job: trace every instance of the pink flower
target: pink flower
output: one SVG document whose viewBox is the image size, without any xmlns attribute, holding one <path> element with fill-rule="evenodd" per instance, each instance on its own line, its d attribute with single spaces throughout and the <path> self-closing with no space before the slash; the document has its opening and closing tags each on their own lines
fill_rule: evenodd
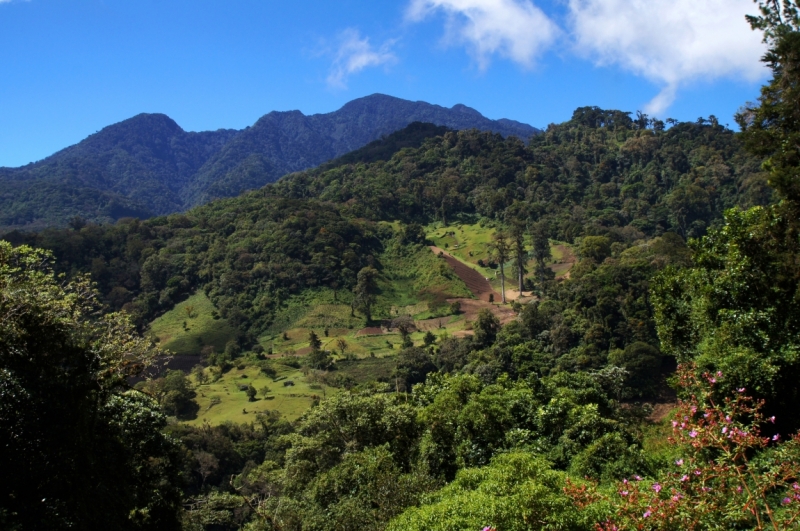
<svg viewBox="0 0 800 531">
<path fill-rule="evenodd" d="M 693 438 L 697 437 L 698 433 L 697 431 L 693 430 L 689 433 L 689 434 L 691 438 Z"/>
<path fill-rule="evenodd" d="M 771 423 L 773 423 L 774 425 L 776 417 L 774 416 L 773 416 L 768 419 Z"/>
<path fill-rule="evenodd" d="M 711 384 L 715 384 L 717 382 L 716 378 L 712 377 L 709 380 L 709 381 Z"/>
<path fill-rule="evenodd" d="M 623 496 L 623 497 L 628 495 L 630 493 L 626 490 L 620 492 L 620 495 Z"/>
<path fill-rule="evenodd" d="M 780 436 L 781 435 L 777 434 L 772 437 L 773 442 L 774 441 L 779 441 L 780 437 Z"/>
<path fill-rule="evenodd" d="M 698 476 L 701 475 L 701 471 L 698 469 L 694 471 L 694 474 Z"/>
<path fill-rule="evenodd" d="M 679 426 L 678 425 L 678 422 L 673 420 L 672 422 L 672 426 L 675 427 Z"/>
<path fill-rule="evenodd" d="M 679 459 L 674 463 L 678 466 L 683 466 L 684 462 L 684 460 L 683 459 Z"/>
<path fill-rule="evenodd" d="M 652 514 L 650 510 L 647 510 L 643 515 L 644 518 L 647 518 L 651 516 L 651 514 Z"/>
<path fill-rule="evenodd" d="M 726 422 L 730 423 L 732 420 L 733 419 L 729 416 L 731 415 L 726 415 L 725 420 Z"/>
<path fill-rule="evenodd" d="M 791 503 L 792 500 L 789 498 L 787 497 L 782 500 L 783 505 L 784 504 L 788 504 Z"/>
<path fill-rule="evenodd" d="M 741 486 L 737 486 L 736 491 L 738 492 L 736 493 L 741 493 L 743 489 L 742 488 Z"/>
<path fill-rule="evenodd" d="M 638 475 L 635 475 L 634 478 L 636 481 L 641 481 L 642 479 L 642 477 Z"/>
<path fill-rule="evenodd" d="M 742 388 L 738 388 L 737 391 L 739 393 L 743 393 L 745 392 L 745 388 L 743 386 Z"/>
<path fill-rule="evenodd" d="M 718 376 L 716 377 L 722 377 L 723 373 L 721 371 L 717 371 L 716 375 Z"/>
<path fill-rule="evenodd" d="M 689 476 L 687 475 L 683 475 L 680 481 L 683 482 L 687 481 L 688 479 L 689 481 Z"/>
<path fill-rule="evenodd" d="M 658 483 L 654 483 L 652 487 L 655 492 L 658 493 L 662 490 L 662 486 Z"/>
<path fill-rule="evenodd" d="M 727 433 L 728 429 L 727 427 L 723 427 L 721 431 L 722 431 L 723 434 Z"/>
</svg>

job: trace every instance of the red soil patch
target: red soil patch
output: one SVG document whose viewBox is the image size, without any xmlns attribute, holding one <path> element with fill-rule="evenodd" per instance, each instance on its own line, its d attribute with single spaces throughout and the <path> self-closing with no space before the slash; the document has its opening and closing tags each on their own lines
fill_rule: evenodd
<svg viewBox="0 0 800 531">
<path fill-rule="evenodd" d="M 383 335 L 384 333 L 383 329 L 378 327 L 368 327 L 358 331 L 355 336 Z"/>
<path fill-rule="evenodd" d="M 449 302 L 458 301 L 461 305 L 460 311 L 468 321 L 475 321 L 480 310 L 487 309 L 490 311 L 500 320 L 501 324 L 505 324 L 514 320 L 517 316 L 509 306 L 505 306 L 498 304 L 492 304 L 482 300 L 459 298 L 461 299 L 450 299 Z"/>
<path fill-rule="evenodd" d="M 441 252 L 443 257 L 452 268 L 456 274 L 467 286 L 477 299 L 459 298 L 447 299 L 448 302 L 459 302 L 461 312 L 468 321 L 475 321 L 480 309 L 488 309 L 499 319 L 501 323 L 505 324 L 515 319 L 516 315 L 510 307 L 489 303 L 489 295 L 493 294 L 496 301 L 501 301 L 500 294 L 494 291 L 488 281 L 479 273 L 461 262 L 439 248 L 434 246 L 430 246 L 431 250 L 437 255 Z M 437 328 L 439 319 L 431 319 L 417 322 L 417 327 L 422 330 Z M 461 331 L 454 334 L 456 336 L 471 335 L 472 331 Z"/>
<path fill-rule="evenodd" d="M 471 268 L 441 249 L 435 246 L 430 246 L 430 249 L 437 255 L 441 254 L 457 275 L 466 285 L 476 298 L 488 302 L 490 294 L 494 295 L 494 300 L 501 301 L 501 295 L 493 290 L 488 280 L 477 271 Z"/>
</svg>

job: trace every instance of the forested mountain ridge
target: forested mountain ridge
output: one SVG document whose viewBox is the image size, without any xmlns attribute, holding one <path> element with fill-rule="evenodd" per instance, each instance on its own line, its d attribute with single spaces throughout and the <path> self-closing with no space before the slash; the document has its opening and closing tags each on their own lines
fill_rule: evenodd
<svg viewBox="0 0 800 531">
<path fill-rule="evenodd" d="M 704 234 L 707 226 L 727 208 L 769 203 L 773 193 L 760 166 L 760 160 L 744 152 L 734 133 L 714 121 L 682 122 L 666 130 L 637 123 L 625 113 L 589 107 L 577 109 L 571 119 L 532 138 L 528 146 L 515 139 L 486 133 L 450 132 L 428 139 L 419 149 L 404 151 L 387 160 L 365 164 L 351 163 L 328 166 L 288 176 L 264 190 L 265 194 L 286 197 L 312 197 L 344 205 L 352 216 L 376 219 L 426 222 L 435 219 L 447 222 L 455 215 L 469 213 L 505 221 L 511 218 L 522 218 L 547 223 L 549 236 L 570 242 L 588 230 L 628 230 L 651 236 L 672 230 L 685 238 Z"/>
<path fill-rule="evenodd" d="M 195 133 L 185 131 L 166 115 L 142 114 L 105 128 L 79 143 L 42 160 L 19 168 L 0 168 L 0 227 L 39 230 L 48 226 L 63 226 L 75 216 L 98 222 L 107 222 L 124 217 L 147 217 L 181 211 L 215 198 L 234 196 L 248 189 L 258 188 L 290 172 L 307 169 L 344 154 L 417 121 L 423 121 L 458 129 L 476 128 L 527 139 L 539 130 L 512 120 L 493 121 L 460 104 L 450 109 L 421 102 L 413 102 L 382 95 L 373 95 L 353 101 L 331 113 L 306 116 L 298 111 L 271 112 L 243 131 L 227 130 Z"/>
</svg>

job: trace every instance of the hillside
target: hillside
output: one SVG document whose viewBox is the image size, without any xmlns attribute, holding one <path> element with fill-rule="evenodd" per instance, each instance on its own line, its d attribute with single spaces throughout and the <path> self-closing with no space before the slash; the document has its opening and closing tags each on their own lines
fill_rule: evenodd
<svg viewBox="0 0 800 531">
<path fill-rule="evenodd" d="M 620 112 L 586 108 L 577 110 L 572 119 L 534 138 L 527 148 L 519 139 L 474 131 L 449 132 L 425 139 L 419 148 L 400 149 L 387 161 L 362 162 L 383 146 L 402 147 L 395 135 L 319 169 L 287 176 L 279 182 L 235 198 L 216 201 L 181 214 L 102 227 L 91 225 L 71 230 L 47 230 L 38 234 L 10 233 L 4 238 L 54 250 L 63 272 L 90 271 L 110 308 L 132 311 L 142 327 L 200 289 L 205 292 L 223 319 L 236 330 L 236 339 L 244 349 L 257 343 L 262 334 L 278 335 L 294 325 L 279 318 L 293 298 L 312 290 L 333 289 L 343 305 L 351 304 L 361 269 L 376 268 L 379 283 L 392 287 L 390 249 L 425 244 L 426 236 L 487 277 L 498 275 L 486 248 L 496 231 L 509 235 L 518 227 L 525 249 L 540 241 L 553 241 L 540 263 L 526 261 L 525 291 L 535 290 L 559 302 L 547 310 L 553 355 L 547 366 L 600 366 L 609 351 L 639 341 L 656 344 L 651 312 L 646 302 L 647 280 L 654 270 L 674 262 L 683 263 L 683 239 L 700 236 L 721 219 L 725 208 L 769 203 L 772 194 L 765 184 L 759 160 L 745 154 L 731 130 L 711 123 L 680 123 L 667 130 L 642 127 Z M 570 283 L 549 283 L 545 267 L 564 279 L 577 253 L 584 260 L 572 269 Z M 374 319 L 390 318 L 391 297 L 377 297 Z M 422 300 L 419 289 L 403 305 L 413 305 Z M 511 264 L 506 264 L 506 275 L 514 279 Z M 547 262 L 557 254 L 562 263 Z M 500 293 L 497 279 L 491 288 Z M 587 306 L 597 311 L 581 314 Z M 409 127 L 410 135 L 422 126 Z"/>
<path fill-rule="evenodd" d="M 354 150 L 417 121 L 427 122 L 453 129 L 477 129 L 528 139 L 538 131 L 534 127 L 509 120 L 492 121 L 462 104 L 449 109 L 423 102 L 413 102 L 382 95 L 373 95 L 350 102 L 335 112 L 305 116 L 300 111 L 271 112 L 243 131 L 225 130 L 197 133 L 185 131 L 169 117 L 161 114 L 142 114 L 105 128 L 79 143 L 42 160 L 19 168 L 0 168 L 0 229 L 40 230 L 49 226 L 64 226 L 76 215 L 92 222 L 105 223 L 125 217 L 145 218 L 182 211 L 215 198 L 235 196 L 245 190 L 258 188 L 288 173 L 310 168 Z M 419 145 L 420 138 L 410 144 Z"/>
</svg>

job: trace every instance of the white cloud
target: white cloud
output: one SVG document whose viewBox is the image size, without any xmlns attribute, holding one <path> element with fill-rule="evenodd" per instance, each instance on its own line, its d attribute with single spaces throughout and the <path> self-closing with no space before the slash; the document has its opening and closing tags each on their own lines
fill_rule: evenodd
<svg viewBox="0 0 800 531">
<path fill-rule="evenodd" d="M 394 40 L 387 41 L 377 49 L 373 48 L 366 36 L 362 38 L 358 30 L 352 28 L 343 31 L 340 35 L 338 48 L 327 81 L 330 87 L 346 88 L 346 82 L 348 77 L 369 67 L 374 67 L 389 64 L 396 61 L 396 57 L 391 51 L 391 47 L 395 44 Z"/>
<path fill-rule="evenodd" d="M 672 103 L 679 88 L 691 82 L 724 78 L 742 78 L 753 82 L 767 74 L 759 58 L 764 54 L 764 46 L 761 42 L 761 32 L 752 32 L 743 15 L 757 11 L 752 0 L 569 0 L 570 28 L 578 53 L 592 58 L 600 65 L 618 65 L 661 85 L 663 89 L 648 105 L 647 112 L 657 114 L 664 111 Z"/>
<path fill-rule="evenodd" d="M 481 69 L 486 69 L 492 55 L 496 54 L 510 59 L 527 68 L 533 66 L 537 57 L 554 42 L 559 33 L 557 25 L 541 10 L 528 0 L 412 0 L 406 14 L 411 21 L 420 21 L 436 11 L 444 12 L 448 18 L 446 40 L 464 42 L 470 47 Z"/>
</svg>

